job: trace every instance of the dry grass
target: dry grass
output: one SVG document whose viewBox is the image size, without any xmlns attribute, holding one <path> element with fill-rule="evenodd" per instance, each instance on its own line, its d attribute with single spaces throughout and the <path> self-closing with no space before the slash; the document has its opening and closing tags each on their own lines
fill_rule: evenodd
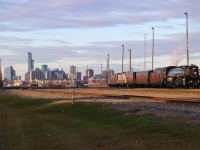
<svg viewBox="0 0 200 150">
<path fill-rule="evenodd" d="M 16 150 L 29 149 L 40 150 L 49 149 L 47 150 L 56 149 L 60 150 L 73 149 L 133 149 L 200 149 L 200 130 L 199 126 L 187 124 L 180 118 L 159 118 L 151 115 L 141 116 L 134 115 L 126 116 L 122 113 L 112 109 L 112 108 L 99 104 L 83 103 L 77 103 L 73 106 L 69 103 L 65 103 L 65 101 L 49 103 L 45 103 L 41 100 L 25 99 L 13 96 L 4 95 L 0 95 L 0 149 L 5 150 Z"/>
</svg>

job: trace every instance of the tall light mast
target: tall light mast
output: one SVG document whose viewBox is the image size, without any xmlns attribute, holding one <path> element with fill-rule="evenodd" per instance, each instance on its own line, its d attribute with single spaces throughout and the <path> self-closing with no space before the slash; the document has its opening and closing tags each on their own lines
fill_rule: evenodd
<svg viewBox="0 0 200 150">
<path fill-rule="evenodd" d="M 124 70 L 123 71 L 123 67 L 124 55 L 124 45 L 122 45 L 122 74 Z"/>
<path fill-rule="evenodd" d="M 144 40 L 144 72 L 146 69 L 146 35 L 145 33 Z"/>
<path fill-rule="evenodd" d="M 154 68 L 154 28 L 152 26 L 152 33 L 153 31 L 152 36 L 152 71 Z"/>
<path fill-rule="evenodd" d="M 187 66 L 189 66 L 189 52 L 188 39 L 188 13 L 187 12 L 183 13 L 186 15 L 186 45 L 187 59 Z"/>
</svg>

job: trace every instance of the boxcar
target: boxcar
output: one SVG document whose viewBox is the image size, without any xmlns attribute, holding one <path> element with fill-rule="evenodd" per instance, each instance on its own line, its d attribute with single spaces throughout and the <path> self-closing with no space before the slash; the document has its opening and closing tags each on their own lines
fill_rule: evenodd
<svg viewBox="0 0 200 150">
<path fill-rule="evenodd" d="M 136 72 L 128 72 L 127 75 L 127 86 L 130 87 L 135 87 L 136 85 Z"/>
<path fill-rule="evenodd" d="M 113 74 L 115 75 L 111 75 L 108 80 L 108 85 L 112 87 L 118 86 L 117 85 L 117 74 Z"/>
<path fill-rule="evenodd" d="M 163 87 L 163 83 L 164 77 L 165 68 L 157 68 L 151 72 L 150 73 L 150 85 L 153 87 Z"/>
<path fill-rule="evenodd" d="M 127 78 L 126 73 L 118 73 L 117 76 L 117 86 L 123 87 L 127 86 Z"/>
<path fill-rule="evenodd" d="M 139 87 L 148 87 L 150 84 L 149 85 L 150 81 L 150 73 L 153 71 L 142 71 L 140 72 L 136 72 L 136 85 Z"/>
</svg>

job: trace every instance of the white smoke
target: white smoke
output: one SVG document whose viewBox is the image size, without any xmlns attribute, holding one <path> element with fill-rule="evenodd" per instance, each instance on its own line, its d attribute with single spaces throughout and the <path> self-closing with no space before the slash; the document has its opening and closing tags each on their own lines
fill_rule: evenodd
<svg viewBox="0 0 200 150">
<path fill-rule="evenodd" d="M 184 45 L 182 44 L 181 43 L 178 47 L 173 50 L 172 55 L 171 61 L 173 65 L 178 66 L 178 64 L 182 61 L 184 52 Z"/>
</svg>

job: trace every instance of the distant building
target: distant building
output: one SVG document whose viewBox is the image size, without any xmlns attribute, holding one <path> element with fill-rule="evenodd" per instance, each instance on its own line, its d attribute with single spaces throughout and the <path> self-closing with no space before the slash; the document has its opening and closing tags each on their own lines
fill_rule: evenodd
<svg viewBox="0 0 200 150">
<path fill-rule="evenodd" d="M 41 65 L 41 70 L 44 72 L 48 70 L 48 65 L 43 64 L 45 65 Z"/>
<path fill-rule="evenodd" d="M 28 71 L 33 70 L 34 70 L 34 60 L 32 58 L 32 53 L 28 52 Z"/>
<path fill-rule="evenodd" d="M 108 77 L 108 72 L 109 71 L 105 70 L 103 72 L 103 77 L 106 78 Z"/>
<path fill-rule="evenodd" d="M 44 78 L 47 79 L 52 79 L 52 71 L 50 70 L 48 70 L 44 72 Z"/>
<path fill-rule="evenodd" d="M 21 80 L 21 76 L 15 76 L 14 75 L 13 80 Z"/>
<path fill-rule="evenodd" d="M 38 68 L 37 68 L 33 71 L 32 69 L 30 72 L 30 81 L 43 79 L 43 71 Z"/>
<path fill-rule="evenodd" d="M 77 80 L 81 80 L 82 78 L 82 73 L 81 72 L 77 72 Z"/>
<path fill-rule="evenodd" d="M 104 78 L 103 77 L 101 74 L 96 74 L 95 77 L 96 78 L 102 78 L 100 77 Z"/>
<path fill-rule="evenodd" d="M 101 83 L 101 79 L 99 78 L 92 77 L 88 79 L 88 84 L 92 85 L 93 84 L 100 84 Z"/>
<path fill-rule="evenodd" d="M 15 75 L 16 77 L 16 73 L 12 66 L 4 68 L 4 80 L 10 81 L 14 81 Z"/>
<path fill-rule="evenodd" d="M 88 78 L 94 77 L 94 70 L 92 69 L 87 69 L 85 72 L 85 76 Z"/>
<path fill-rule="evenodd" d="M 109 70 L 109 76 L 111 76 L 115 74 L 114 70 Z"/>
<path fill-rule="evenodd" d="M 30 71 L 28 71 L 25 75 L 25 81 L 28 82 L 30 81 Z"/>
<path fill-rule="evenodd" d="M 77 79 L 76 66 L 70 66 L 70 79 Z"/>
<path fill-rule="evenodd" d="M 67 79 L 67 77 L 63 69 L 54 69 L 52 72 L 52 79 Z"/>
</svg>

